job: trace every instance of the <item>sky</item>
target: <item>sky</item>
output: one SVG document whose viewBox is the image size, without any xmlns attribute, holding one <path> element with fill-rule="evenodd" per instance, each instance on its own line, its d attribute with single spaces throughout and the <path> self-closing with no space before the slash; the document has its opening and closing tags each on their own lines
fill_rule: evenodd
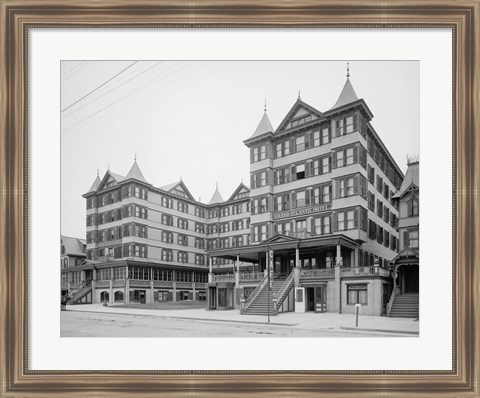
<svg viewBox="0 0 480 398">
<path fill-rule="evenodd" d="M 61 231 L 63 235 L 85 238 L 85 199 L 81 196 L 89 190 L 98 172 L 101 179 L 108 170 L 126 176 L 135 158 L 146 180 L 154 186 L 161 187 L 182 179 L 194 197 L 207 204 L 217 185 L 224 199 L 228 198 L 242 181 L 249 187 L 249 150 L 242 142 L 253 134 L 264 112 L 265 102 L 268 116 L 274 128 L 278 126 L 300 95 L 302 100 L 321 111 L 326 111 L 334 105 L 346 80 L 346 69 L 349 62 L 350 80 L 359 98 L 363 98 L 374 115 L 371 123 L 404 173 L 407 167 L 407 156 L 419 155 L 420 95 L 419 89 L 420 67 L 416 61 L 164 61 L 94 61 L 80 60 L 61 62 L 61 101 L 59 110 L 61 121 Z"/>
</svg>

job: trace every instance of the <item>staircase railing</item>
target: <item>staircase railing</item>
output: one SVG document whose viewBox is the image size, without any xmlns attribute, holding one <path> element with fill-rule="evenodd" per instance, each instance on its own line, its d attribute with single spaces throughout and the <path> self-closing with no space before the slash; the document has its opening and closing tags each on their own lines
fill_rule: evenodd
<svg viewBox="0 0 480 398">
<path fill-rule="evenodd" d="M 259 294 L 263 289 L 267 283 L 268 279 L 268 275 L 266 275 L 262 280 L 258 286 L 256 288 L 245 301 L 245 310 L 249 309 L 248 308 Z"/>
<path fill-rule="evenodd" d="M 276 299 L 277 297 L 276 307 L 277 311 L 279 309 L 286 297 L 286 293 L 290 290 L 291 286 L 294 282 L 294 272 L 292 271 L 275 295 Z"/>
<path fill-rule="evenodd" d="M 387 310 L 387 317 L 389 317 L 393 304 L 396 294 L 396 289 L 394 285 L 390 299 L 387 305 L 386 312 Z"/>
<path fill-rule="evenodd" d="M 85 281 L 75 290 L 69 293 L 69 296 L 73 304 L 74 303 L 75 303 L 86 295 L 91 288 L 91 284 L 92 282 L 91 280 L 89 281 Z"/>
</svg>

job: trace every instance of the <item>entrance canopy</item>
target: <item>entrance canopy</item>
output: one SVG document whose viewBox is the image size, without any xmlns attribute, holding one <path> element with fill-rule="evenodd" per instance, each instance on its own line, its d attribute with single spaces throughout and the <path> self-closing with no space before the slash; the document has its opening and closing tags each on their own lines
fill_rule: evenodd
<svg viewBox="0 0 480 398">
<path fill-rule="evenodd" d="M 265 253 L 269 248 L 274 251 L 285 251 L 299 249 L 336 247 L 338 245 L 352 249 L 360 246 L 356 241 L 344 235 L 325 236 L 306 238 L 297 238 L 278 234 L 271 238 L 254 245 L 226 248 L 225 249 L 211 250 L 208 252 L 210 256 L 228 259 L 232 260 L 236 260 L 238 255 L 240 261 L 247 262 L 257 262 L 259 257 L 259 253 Z"/>
</svg>

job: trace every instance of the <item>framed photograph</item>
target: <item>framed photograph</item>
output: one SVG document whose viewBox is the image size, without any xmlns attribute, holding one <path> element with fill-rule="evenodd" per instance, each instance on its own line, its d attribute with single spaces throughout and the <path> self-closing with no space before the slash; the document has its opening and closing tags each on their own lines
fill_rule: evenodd
<svg viewBox="0 0 480 398">
<path fill-rule="evenodd" d="M 479 2 L 296 2 L 285 4 L 242 2 L 86 2 L 2 1 L 2 118 L 1 275 L 1 396 L 244 396 L 441 396 L 445 393 L 468 397 L 479 396 L 478 243 L 478 116 Z"/>
</svg>

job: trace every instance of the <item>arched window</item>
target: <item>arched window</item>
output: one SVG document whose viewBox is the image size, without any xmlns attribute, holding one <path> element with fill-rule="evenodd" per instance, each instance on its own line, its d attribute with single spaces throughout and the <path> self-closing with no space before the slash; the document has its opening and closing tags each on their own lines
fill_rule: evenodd
<svg viewBox="0 0 480 398">
<path fill-rule="evenodd" d="M 413 196 L 408 202 L 408 215 L 409 217 L 414 216 L 418 216 L 419 214 L 419 201 L 417 197 Z"/>
<path fill-rule="evenodd" d="M 100 298 L 101 302 L 105 302 L 104 303 L 109 301 L 109 293 L 107 291 L 103 291 L 102 293 L 101 291 Z"/>
<path fill-rule="evenodd" d="M 123 302 L 124 300 L 124 293 L 120 291 L 116 291 L 114 294 L 114 301 L 117 302 Z"/>
</svg>

